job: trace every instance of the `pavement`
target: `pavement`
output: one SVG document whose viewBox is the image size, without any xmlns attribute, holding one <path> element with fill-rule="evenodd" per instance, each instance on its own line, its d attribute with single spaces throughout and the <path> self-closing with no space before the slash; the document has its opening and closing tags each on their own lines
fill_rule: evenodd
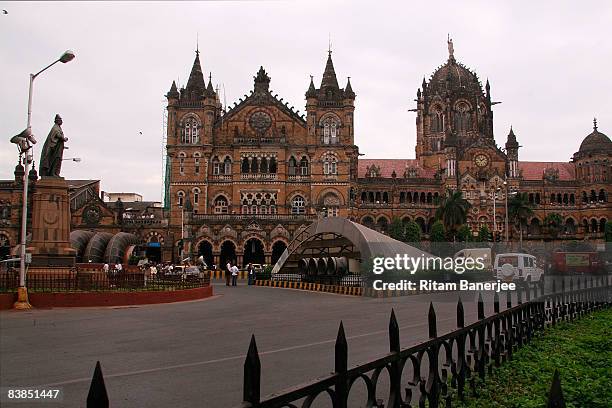
<svg viewBox="0 0 612 408">
<path fill-rule="evenodd" d="M 255 334 L 261 362 L 261 392 L 264 396 L 330 373 L 334 364 L 334 345 L 339 323 L 343 321 L 349 347 L 349 368 L 388 353 L 388 325 L 390 312 L 394 307 L 400 329 L 401 347 L 407 347 L 426 339 L 428 302 L 433 301 L 437 312 L 438 335 L 456 328 L 456 294 L 423 295 L 376 299 L 287 289 L 247 286 L 241 281 L 238 287 L 227 287 L 223 284 L 214 284 L 214 298 L 180 303 L 128 307 L 39 309 L 28 311 L 5 311 L 0 313 L 0 386 L 5 387 L 60 387 L 63 391 L 63 403 L 36 403 L 31 406 L 84 407 L 96 360 L 100 360 L 111 405 L 117 407 L 230 407 L 240 405 L 242 398 L 243 364 L 251 336 Z M 464 293 L 463 297 L 467 325 L 475 320 L 477 308 L 473 294 Z M 487 316 L 493 313 L 491 298 L 486 297 L 485 308 Z M 9 403 L 1 405 L 22 407 L 27 405 Z"/>
</svg>

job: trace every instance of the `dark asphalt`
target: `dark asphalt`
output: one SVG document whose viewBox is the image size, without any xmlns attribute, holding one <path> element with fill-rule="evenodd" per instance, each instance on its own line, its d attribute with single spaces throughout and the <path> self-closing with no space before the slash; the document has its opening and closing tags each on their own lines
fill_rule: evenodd
<svg viewBox="0 0 612 408">
<path fill-rule="evenodd" d="M 100 359 L 112 407 L 230 407 L 241 403 L 243 363 L 252 332 L 256 337 L 262 368 L 262 396 L 329 373 L 333 370 L 333 350 L 339 322 L 343 321 L 349 345 L 349 367 L 379 356 L 388 351 L 388 321 L 391 308 L 395 308 L 400 328 L 402 348 L 427 338 L 427 311 L 432 298 L 438 315 L 438 334 L 454 329 L 457 294 L 374 299 L 285 289 L 239 286 L 233 289 L 215 283 L 215 297 L 205 300 L 181 303 L 133 307 L 49 309 L 24 312 L 8 311 L 0 313 L 0 383 L 3 387 L 58 386 L 64 389 L 64 402 L 60 404 L 35 403 L 31 406 L 84 407 L 95 362 Z M 475 297 L 463 294 L 467 323 L 474 321 L 476 313 Z M 486 301 L 486 315 L 493 313 L 493 304 Z M 5 404 L 18 407 L 25 404 Z"/>
</svg>

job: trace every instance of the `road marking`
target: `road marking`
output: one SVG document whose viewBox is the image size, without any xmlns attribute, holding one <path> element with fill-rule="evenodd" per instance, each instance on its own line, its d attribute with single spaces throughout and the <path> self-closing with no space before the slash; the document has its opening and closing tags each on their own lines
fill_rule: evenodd
<svg viewBox="0 0 612 408">
<path fill-rule="evenodd" d="M 179 364 L 154 368 L 111 374 L 105 374 L 104 379 L 116 378 L 144 374 L 185 368 L 194 367 L 242 359 L 246 358 L 244 354 L 240 355 L 196 362 Z M 312 347 L 331 343 L 335 343 L 336 339 L 332 339 L 309 343 L 265 351 L 257 353 L 261 356 Z M 46 387 L 61 386 L 65 385 L 91 381 L 91 377 L 85 377 L 53 383 L 48 383 L 36 387 Z M 388 333 L 387 329 L 345 337 L 349 340 L 382 334 Z M 403 328 L 414 328 L 427 325 L 427 322 L 405 326 Z M 437 320 L 439 323 L 456 320 L 453 318 Z"/>
</svg>

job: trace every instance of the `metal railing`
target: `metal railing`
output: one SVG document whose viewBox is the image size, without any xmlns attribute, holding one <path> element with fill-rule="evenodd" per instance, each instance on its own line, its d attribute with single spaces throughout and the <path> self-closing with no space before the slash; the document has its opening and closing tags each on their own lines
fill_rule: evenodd
<svg viewBox="0 0 612 408">
<path fill-rule="evenodd" d="M 464 400 L 469 394 L 476 395 L 476 379 L 483 380 L 505 361 L 511 360 L 514 352 L 528 343 L 537 332 L 560 321 L 574 320 L 590 312 L 610 305 L 610 285 L 608 276 L 588 281 L 584 278 L 584 289 L 578 279 L 576 291 L 570 279 L 570 290 L 566 292 L 564 280 L 560 292 L 556 290 L 554 280 L 552 294 L 544 295 L 544 282 L 517 288 L 517 306 L 512 306 L 511 293 L 507 293 L 506 310 L 500 312 L 500 299 L 496 292 L 494 300 L 494 315 L 485 318 L 483 298 L 480 294 L 477 304 L 478 321 L 466 326 L 463 304 L 459 298 L 456 316 L 457 330 L 438 336 L 435 306 L 430 302 L 428 317 L 429 340 L 405 349 L 400 349 L 399 328 L 393 309 L 389 321 L 389 353 L 377 359 L 348 369 L 348 345 L 341 321 L 335 345 L 335 369 L 333 373 L 306 384 L 262 399 L 260 394 L 261 378 L 261 367 L 254 334 L 252 337 L 244 364 L 243 393 L 242 408 L 307 407 L 319 396 L 324 396 L 334 408 L 346 408 L 353 385 L 360 380 L 364 382 L 367 390 L 363 406 L 383 408 L 385 404 L 378 396 L 379 375 L 387 370 L 390 384 L 386 400 L 387 407 L 430 407 L 451 406 L 453 399 Z M 556 373 L 549 397 L 549 404 L 562 400 L 559 378 Z M 402 379 L 406 377 L 404 371 L 413 371 L 409 381 L 402 390 Z M 421 370 L 422 366 L 429 367 L 423 376 Z"/>
<path fill-rule="evenodd" d="M 357 274 L 333 275 L 315 275 L 315 276 L 297 273 L 294 274 L 290 273 L 277 273 L 273 274 L 270 272 L 260 272 L 256 274 L 256 280 L 271 280 L 276 281 L 299 282 L 315 283 L 317 284 L 343 286 L 350 287 L 360 287 L 364 286 L 365 282 L 362 276 Z"/>
<path fill-rule="evenodd" d="M 70 272 L 44 273 L 31 274 L 27 276 L 27 287 L 30 292 L 53 292 L 57 293 L 90 291 L 97 292 L 152 291 L 168 291 L 197 288 L 211 285 L 209 273 L 202 273 L 198 275 L 190 275 L 186 274 L 178 275 L 151 275 L 143 273 L 126 273 L 78 272 L 74 269 Z M 11 270 L 0 274 L 0 292 L 15 292 L 19 284 L 18 273 Z"/>
</svg>

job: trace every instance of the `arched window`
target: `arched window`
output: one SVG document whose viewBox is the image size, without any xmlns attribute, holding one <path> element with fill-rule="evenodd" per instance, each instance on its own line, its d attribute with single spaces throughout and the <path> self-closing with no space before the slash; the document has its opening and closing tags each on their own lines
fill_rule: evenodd
<svg viewBox="0 0 612 408">
<path fill-rule="evenodd" d="M 212 160 L 212 167 L 213 175 L 217 175 L 221 174 L 221 166 L 218 157 L 214 156 Z"/>
<path fill-rule="evenodd" d="M 199 175 L 200 173 L 200 153 L 196 153 L 198 152 L 194 153 L 194 170 L 196 175 Z"/>
<path fill-rule="evenodd" d="M 268 162 L 266 157 L 262 157 L 260 161 L 260 172 L 263 173 L 268 173 Z"/>
<path fill-rule="evenodd" d="M 369 216 L 366 216 L 362 218 L 361 223 L 363 225 L 370 228 L 373 227 L 374 223 L 374 222 L 373 218 Z"/>
<path fill-rule="evenodd" d="M 455 120 L 455 131 L 462 133 L 469 131 L 471 127 L 471 117 L 469 112 L 470 108 L 468 104 L 464 102 L 460 102 L 457 106 L 454 114 Z"/>
<path fill-rule="evenodd" d="M 341 202 L 337 195 L 331 192 L 329 192 L 323 197 L 322 201 L 324 213 L 325 217 L 334 217 L 338 216 L 340 204 Z"/>
<path fill-rule="evenodd" d="M 193 202 L 195 206 L 199 205 L 199 200 L 200 192 L 201 192 L 199 188 L 195 188 L 192 190 L 194 199 Z"/>
<path fill-rule="evenodd" d="M 288 175 L 291 176 L 295 176 L 297 173 L 297 162 L 296 160 L 293 156 L 289 158 L 288 165 Z"/>
<path fill-rule="evenodd" d="M 300 162 L 300 175 L 305 176 L 307 176 L 309 173 L 309 164 L 308 160 L 306 156 L 303 156 Z"/>
<path fill-rule="evenodd" d="M 605 228 L 607 220 L 605 218 L 601 218 L 599 224 L 599 232 L 601 233 L 605 232 Z"/>
<path fill-rule="evenodd" d="M 257 157 L 252 157 L 251 162 L 251 173 L 257 173 L 259 172 L 258 159 Z"/>
<path fill-rule="evenodd" d="M 291 214 L 298 215 L 305 214 L 305 201 L 303 197 L 299 195 L 296 195 L 291 201 Z"/>
<path fill-rule="evenodd" d="M 182 175 L 184 175 L 185 171 L 185 161 L 186 155 L 184 152 L 180 152 L 179 155 L 179 173 Z"/>
<path fill-rule="evenodd" d="M 224 158 L 224 174 L 229 175 L 233 174 L 232 173 L 232 162 L 229 156 L 226 156 L 225 160 Z"/>
<path fill-rule="evenodd" d="M 540 204 L 540 195 L 541 194 L 537 193 L 535 195 L 535 204 Z"/>
<path fill-rule="evenodd" d="M 597 195 L 595 191 L 596 190 L 591 190 L 590 198 L 590 202 L 593 203 L 597 201 Z"/>
<path fill-rule="evenodd" d="M 329 117 L 323 120 L 323 144 L 334 144 L 338 143 L 339 133 L 339 124 L 336 118 L 332 117 Z"/>
<path fill-rule="evenodd" d="M 225 196 L 221 195 L 216 198 L 213 205 L 214 205 L 214 213 L 217 214 L 227 214 L 228 212 L 228 202 Z"/>
<path fill-rule="evenodd" d="M 593 218 L 592 220 L 591 218 L 591 232 L 597 232 L 598 230 L 598 224 L 597 220 Z"/>
<path fill-rule="evenodd" d="M 337 161 L 336 157 L 330 154 L 324 156 L 323 163 L 323 169 L 324 175 L 337 175 Z"/>
<path fill-rule="evenodd" d="M 599 202 L 606 202 L 606 196 L 605 191 L 604 189 L 600 189 L 598 197 Z"/>
<path fill-rule="evenodd" d="M 199 143 L 199 123 L 196 118 L 191 116 L 183 120 L 183 126 L 181 130 L 181 144 L 195 144 Z"/>
<path fill-rule="evenodd" d="M 586 191 L 583 191 L 582 194 L 582 201 L 583 203 L 587 203 L 588 201 L 588 197 Z"/>
<path fill-rule="evenodd" d="M 276 173 L 277 171 L 277 165 L 275 157 L 271 157 L 269 160 L 269 172 L 272 173 Z"/>
<path fill-rule="evenodd" d="M 247 157 L 242 158 L 241 171 L 243 173 L 249 173 L 250 166 L 249 161 Z"/>
<path fill-rule="evenodd" d="M 443 132 L 444 130 L 444 116 L 443 111 L 441 107 L 437 106 L 433 112 L 430 121 L 431 132 Z"/>
<path fill-rule="evenodd" d="M 185 194 L 183 191 L 179 191 L 178 193 L 177 191 L 177 203 L 178 207 L 182 207 L 184 203 L 184 200 Z"/>
<path fill-rule="evenodd" d="M 367 201 L 367 191 L 366 193 L 365 191 L 361 193 L 361 202 L 364 203 Z"/>
</svg>

